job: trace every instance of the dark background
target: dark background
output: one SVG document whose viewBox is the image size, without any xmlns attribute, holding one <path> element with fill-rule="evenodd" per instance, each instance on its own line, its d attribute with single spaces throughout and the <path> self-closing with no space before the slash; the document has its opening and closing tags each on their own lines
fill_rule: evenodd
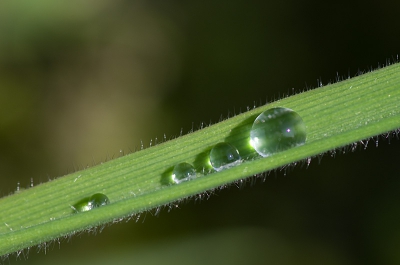
<svg viewBox="0 0 400 265">
<path fill-rule="evenodd" d="M 199 127 L 202 122 L 216 122 L 232 113 L 276 99 L 293 90 L 300 91 L 333 81 L 337 75 L 347 77 L 397 59 L 400 45 L 398 14 L 400 2 L 388 0 L 378 1 L 289 1 L 276 3 L 271 1 L 128 1 L 116 0 L 55 2 L 47 0 L 0 2 L 0 195 L 5 196 L 16 190 L 18 181 L 22 188 L 41 183 L 86 166 L 140 147 L 141 140 L 147 147 L 151 139 L 171 138 Z M 12 256 L 5 262 L 12 264 L 398 264 L 400 260 L 400 178 L 400 141 L 394 137 L 389 141 L 381 136 L 378 148 L 372 141 L 366 150 L 359 148 L 354 153 L 338 154 L 334 159 L 327 154 L 321 160 L 313 159 L 309 168 L 293 168 L 285 175 L 280 171 L 270 174 L 263 183 L 260 179 L 255 185 L 245 184 L 239 189 L 233 186 L 199 202 L 189 202 L 170 212 L 162 211 L 158 216 L 146 215 L 135 221 L 113 225 L 94 235 L 84 234 L 52 243 L 46 252 L 32 248 L 28 255 Z"/>
</svg>

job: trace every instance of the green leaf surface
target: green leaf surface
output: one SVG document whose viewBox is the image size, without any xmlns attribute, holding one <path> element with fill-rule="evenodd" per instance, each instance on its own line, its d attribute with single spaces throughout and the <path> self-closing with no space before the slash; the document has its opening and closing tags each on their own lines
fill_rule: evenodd
<svg viewBox="0 0 400 265">
<path fill-rule="evenodd" d="M 299 161 L 306 163 L 307 158 L 350 144 L 387 132 L 400 128 L 400 64 L 395 64 L 357 77 L 291 96 L 249 111 L 203 129 L 164 143 L 70 174 L 1 199 L 0 204 L 0 256 L 61 237 L 68 236 L 80 231 L 123 218 L 128 218 L 136 214 L 162 206 L 171 206 L 185 198 L 208 191 L 238 180 L 287 165 Z M 304 120 L 307 130 L 307 139 L 305 144 L 264 158 L 259 157 L 249 145 L 249 132 L 255 118 L 262 112 L 273 107 L 285 107 L 296 111 Z M 236 166 L 219 172 L 211 171 L 208 161 L 208 153 L 213 146 L 221 141 L 229 142 L 237 147 L 244 161 Z M 183 162 L 192 163 L 199 174 L 199 178 L 176 185 L 170 185 L 168 179 L 174 165 Z M 108 196 L 111 204 L 77 214 L 71 206 L 96 193 L 102 193 Z"/>
</svg>

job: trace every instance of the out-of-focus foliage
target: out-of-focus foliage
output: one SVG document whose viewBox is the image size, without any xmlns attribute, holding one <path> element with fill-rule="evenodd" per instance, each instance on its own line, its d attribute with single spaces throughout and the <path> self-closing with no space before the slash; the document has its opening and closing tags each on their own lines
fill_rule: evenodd
<svg viewBox="0 0 400 265">
<path fill-rule="evenodd" d="M 173 137 L 200 127 L 201 122 L 216 122 L 221 118 L 288 93 L 336 80 L 336 75 L 348 77 L 397 56 L 400 47 L 397 33 L 399 2 L 386 0 L 380 2 L 316 1 L 291 1 L 287 2 L 247 1 L 78 1 L 21 0 L 0 2 L 0 194 L 4 196 L 16 190 L 18 181 L 22 188 L 44 182 L 73 170 L 102 161 L 140 147 L 141 139 L 146 147 L 152 140 Z M 69 242 L 55 243 L 45 255 L 30 251 L 28 261 L 22 254 L 17 262 L 10 256 L 10 264 L 54 264 L 82 262 L 103 264 L 139 261 L 143 264 L 188 262 L 244 264 L 243 260 L 250 264 L 272 262 L 286 264 L 354 264 L 399 263 L 400 238 L 398 201 L 399 141 L 381 139 L 377 148 L 372 144 L 364 151 L 324 159 L 319 167 L 314 159 L 309 169 L 296 168 L 284 177 L 283 171 L 270 176 L 265 182 L 239 190 L 232 188 L 198 204 L 191 202 L 170 213 L 161 212 L 160 217 L 142 216 L 138 223 L 132 222 L 113 226 L 94 236 L 75 237 Z"/>
</svg>

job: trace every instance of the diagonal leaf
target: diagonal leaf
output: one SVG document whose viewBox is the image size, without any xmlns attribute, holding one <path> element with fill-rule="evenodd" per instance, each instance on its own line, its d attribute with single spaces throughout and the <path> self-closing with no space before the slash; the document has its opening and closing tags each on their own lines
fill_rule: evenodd
<svg viewBox="0 0 400 265">
<path fill-rule="evenodd" d="M 26 248 L 115 220 L 124 218 L 198 194 L 238 180 L 315 156 L 324 152 L 366 139 L 396 129 L 400 127 L 400 63 L 367 74 L 292 96 L 252 110 L 201 130 L 155 146 L 57 179 L 0 199 L 0 256 Z M 264 158 L 258 157 L 249 145 L 249 130 L 256 116 L 264 110 L 279 106 L 293 109 L 303 118 L 307 128 L 307 144 Z M 212 146 L 224 140 L 237 146 L 245 161 L 235 167 L 219 172 L 210 172 L 208 166 L 208 153 Z M 192 163 L 202 177 L 176 185 L 168 185 L 168 178 L 174 165 L 181 162 Z M 72 205 L 87 197 L 99 192 L 107 194 L 112 204 L 83 213 L 74 213 Z"/>
</svg>

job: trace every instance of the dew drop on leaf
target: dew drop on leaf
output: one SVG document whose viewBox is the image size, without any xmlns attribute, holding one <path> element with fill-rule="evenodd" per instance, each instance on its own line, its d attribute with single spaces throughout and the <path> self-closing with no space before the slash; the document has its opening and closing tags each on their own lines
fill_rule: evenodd
<svg viewBox="0 0 400 265">
<path fill-rule="evenodd" d="M 209 157 L 210 163 L 213 168 L 217 171 L 220 171 L 228 168 L 238 164 L 241 162 L 241 158 L 238 151 L 236 147 L 230 144 L 225 142 L 222 142 L 217 144 L 211 149 Z"/>
<path fill-rule="evenodd" d="M 109 200 L 107 196 L 101 193 L 97 193 L 93 195 L 89 198 L 89 203 L 93 209 L 94 208 L 95 208 L 103 206 L 109 204 Z"/>
<path fill-rule="evenodd" d="M 267 110 L 260 114 L 255 120 L 250 132 L 250 144 L 261 156 L 266 157 L 278 152 L 286 150 L 296 146 L 303 145 L 306 140 L 306 127 L 301 117 L 293 110 L 286 108 L 279 107 Z"/>
<path fill-rule="evenodd" d="M 109 204 L 110 202 L 107 196 L 101 193 L 96 193 L 89 197 L 87 197 L 81 200 L 72 206 L 73 210 L 76 212 L 83 212 L 87 211 Z"/>
<path fill-rule="evenodd" d="M 172 182 L 178 184 L 182 182 L 187 181 L 196 177 L 196 172 L 194 168 L 191 164 L 184 162 L 185 163 L 180 163 L 174 166 L 171 177 Z"/>
</svg>

